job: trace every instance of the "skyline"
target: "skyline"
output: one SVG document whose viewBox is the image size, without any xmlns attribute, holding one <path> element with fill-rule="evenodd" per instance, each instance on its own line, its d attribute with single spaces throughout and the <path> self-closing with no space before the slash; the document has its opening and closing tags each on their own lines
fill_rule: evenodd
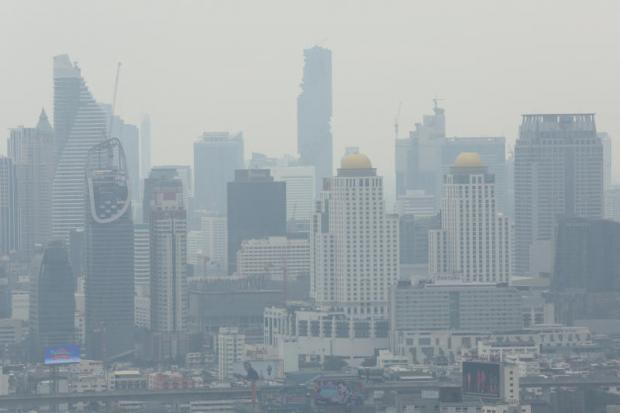
<svg viewBox="0 0 620 413">
<path fill-rule="evenodd" d="M 394 119 L 401 101 L 400 136 L 405 136 L 431 107 L 435 96 L 446 110 L 448 136 L 505 136 L 510 146 L 514 145 L 522 113 L 597 112 L 597 129 L 620 137 L 620 121 L 613 116 L 620 110 L 620 84 L 614 81 L 620 70 L 620 59 L 612 53 L 620 34 L 612 19 L 620 4 L 602 0 L 583 8 L 575 1 L 563 2 L 562 19 L 551 19 L 558 11 L 551 5 L 531 1 L 498 6 L 488 0 L 462 4 L 348 2 L 335 5 L 325 2 L 297 7 L 282 1 L 261 2 L 261 6 L 247 2 L 200 2 L 168 3 L 136 2 L 129 9 L 121 2 L 108 2 L 86 8 L 78 2 L 65 2 L 62 7 L 42 2 L 3 2 L 0 6 L 0 33 L 8 38 L 20 37 L 22 47 L 3 46 L 0 104 L 7 109 L 0 115 L 0 128 L 7 131 L 0 139 L 0 153 L 5 153 L 9 127 L 34 126 L 42 105 L 50 114 L 52 106 L 52 56 L 66 52 L 79 63 L 89 88 L 98 102 L 111 102 L 116 63 L 122 61 L 117 109 L 118 116 L 137 124 L 143 112 L 151 115 L 153 136 L 153 164 L 173 163 L 192 164 L 192 143 L 205 131 L 227 130 L 244 132 L 247 159 L 253 151 L 271 154 L 296 153 L 296 103 L 303 71 L 303 49 L 319 44 L 332 50 L 334 102 L 332 128 L 334 139 L 334 165 L 338 164 L 346 146 L 357 146 L 371 156 L 381 175 L 385 176 L 387 194 L 394 193 L 393 158 Z M 28 17 L 32 24 L 20 26 L 18 17 Z M 52 30 L 59 25 L 76 29 L 60 31 Z M 619 147 L 614 148 L 614 160 L 618 162 Z"/>
</svg>

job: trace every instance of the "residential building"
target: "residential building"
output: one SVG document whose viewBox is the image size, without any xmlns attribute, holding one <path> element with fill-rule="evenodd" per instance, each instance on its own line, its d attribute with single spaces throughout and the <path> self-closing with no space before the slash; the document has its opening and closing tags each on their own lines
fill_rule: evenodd
<svg viewBox="0 0 620 413">
<path fill-rule="evenodd" d="M 218 371 L 218 377 L 220 381 L 225 381 L 231 377 L 233 370 L 233 366 L 237 363 L 244 361 L 245 353 L 245 336 L 239 333 L 238 329 L 234 327 L 224 327 L 219 329 L 217 336 Z"/>
</svg>

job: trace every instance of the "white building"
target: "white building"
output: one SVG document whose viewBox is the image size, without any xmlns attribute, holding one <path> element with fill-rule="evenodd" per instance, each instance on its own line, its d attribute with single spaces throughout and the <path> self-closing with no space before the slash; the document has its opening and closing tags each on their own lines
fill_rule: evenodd
<svg viewBox="0 0 620 413">
<path fill-rule="evenodd" d="M 442 229 L 429 231 L 429 269 L 432 274 L 449 273 L 458 274 L 464 282 L 475 282 L 494 283 L 509 282 L 511 263 L 511 242 L 510 225 L 507 217 L 501 215 L 496 212 L 495 182 L 494 177 L 481 162 L 479 154 L 471 152 L 463 152 L 457 158 L 449 173 L 444 178 L 441 213 Z"/>
<path fill-rule="evenodd" d="M 226 216 L 214 214 L 206 213 L 200 217 L 202 237 L 202 258 L 208 266 L 216 271 L 220 274 L 227 274 L 227 221 Z"/>
<path fill-rule="evenodd" d="M 23 290 L 13 290 L 11 293 L 11 318 L 14 319 L 24 321 L 29 321 L 30 308 L 30 295 L 29 291 Z"/>
<path fill-rule="evenodd" d="M 289 239 L 286 237 L 270 237 L 266 239 L 260 239 L 244 240 L 239 251 L 237 253 L 237 272 L 239 276 L 246 277 L 251 277 L 265 274 L 269 274 L 273 279 L 283 279 L 285 274 L 290 278 L 295 278 L 309 274 L 310 270 L 310 247 L 308 239 Z M 312 180 L 312 188 L 314 184 L 314 180 Z"/>
<path fill-rule="evenodd" d="M 320 208 L 314 215 L 310 237 L 311 249 L 311 295 L 319 305 L 329 305 L 343 309 L 345 313 L 355 317 L 374 315 L 387 318 L 390 287 L 398 280 L 399 263 L 398 216 L 385 214 L 382 177 L 378 176 L 369 159 L 364 154 L 354 153 L 343 157 L 337 176 L 325 179 L 321 195 Z"/>
<path fill-rule="evenodd" d="M 150 297 L 150 229 L 148 224 L 136 224 L 134 227 L 134 274 L 135 292 L 138 297 Z"/>
<path fill-rule="evenodd" d="M 245 356 L 245 336 L 239 333 L 238 328 L 232 327 L 227 327 L 218 329 L 217 342 L 218 366 L 218 377 L 220 381 L 225 381 L 231 375 L 234 364 L 243 361 Z"/>
<path fill-rule="evenodd" d="M 277 166 L 269 168 L 274 181 L 282 181 L 286 183 L 286 193 L 287 221 L 306 221 L 310 220 L 314 211 L 315 197 L 315 168 L 312 166 Z"/>
</svg>

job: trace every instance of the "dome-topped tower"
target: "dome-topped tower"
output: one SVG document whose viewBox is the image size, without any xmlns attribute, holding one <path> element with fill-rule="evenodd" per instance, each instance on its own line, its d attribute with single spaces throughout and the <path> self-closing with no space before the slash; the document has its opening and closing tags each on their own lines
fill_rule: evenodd
<svg viewBox="0 0 620 413">
<path fill-rule="evenodd" d="M 341 169 L 371 169 L 372 165 L 370 159 L 366 155 L 359 153 L 352 153 L 354 154 L 349 154 L 343 157 L 341 161 Z"/>
<path fill-rule="evenodd" d="M 466 168 L 479 168 L 484 166 L 481 160 L 480 154 L 476 152 L 461 152 L 457 157 L 454 163 L 453 167 Z"/>
</svg>

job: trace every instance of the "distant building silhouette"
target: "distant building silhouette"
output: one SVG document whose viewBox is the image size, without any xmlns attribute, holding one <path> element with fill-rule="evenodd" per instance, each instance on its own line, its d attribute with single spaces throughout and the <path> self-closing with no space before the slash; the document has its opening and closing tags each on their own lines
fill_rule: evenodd
<svg viewBox="0 0 620 413">
<path fill-rule="evenodd" d="M 316 192 L 320 191 L 323 179 L 332 176 L 333 160 L 333 148 L 331 127 L 332 109 L 332 57 L 331 50 L 317 46 L 304 50 L 305 63 L 303 71 L 302 90 L 297 101 L 297 142 L 299 155 L 303 164 L 315 166 Z"/>
<path fill-rule="evenodd" d="M 15 168 L 11 159 L 7 157 L 0 155 L 0 256 L 8 255 L 11 252 L 16 250 L 19 246 L 19 234 L 16 179 L 15 174 Z"/>
</svg>

